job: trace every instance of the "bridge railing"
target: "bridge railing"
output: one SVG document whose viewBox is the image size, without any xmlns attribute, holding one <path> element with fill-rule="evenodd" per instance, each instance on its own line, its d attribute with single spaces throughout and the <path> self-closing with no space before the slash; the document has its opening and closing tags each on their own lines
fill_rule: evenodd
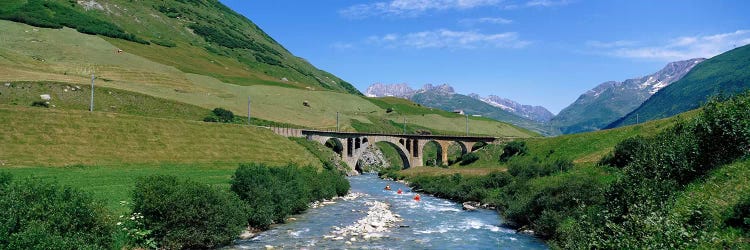
<svg viewBox="0 0 750 250">
<path fill-rule="evenodd" d="M 440 133 L 434 133 L 426 134 L 414 133 L 392 132 L 388 131 L 368 132 L 364 132 L 343 130 L 339 130 L 328 128 L 302 128 L 296 127 L 274 126 L 254 126 L 272 130 L 274 133 L 288 137 L 304 137 L 304 131 L 327 133 L 356 134 L 362 134 L 378 136 L 399 136 L 397 135 L 406 136 L 447 137 L 470 138 L 498 138 L 498 137 L 490 135 L 474 133 L 448 132 L 444 131 L 440 131 Z M 520 139 L 520 137 L 501 137 L 506 140 Z"/>
</svg>

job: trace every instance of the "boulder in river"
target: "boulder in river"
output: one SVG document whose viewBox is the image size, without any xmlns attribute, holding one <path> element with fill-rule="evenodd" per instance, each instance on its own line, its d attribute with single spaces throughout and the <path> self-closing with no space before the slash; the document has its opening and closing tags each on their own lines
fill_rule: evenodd
<svg viewBox="0 0 750 250">
<path fill-rule="evenodd" d="M 469 202 L 464 202 L 462 205 L 463 210 L 472 211 L 473 211 L 479 208 L 482 205 L 478 202 L 468 201 Z"/>
</svg>

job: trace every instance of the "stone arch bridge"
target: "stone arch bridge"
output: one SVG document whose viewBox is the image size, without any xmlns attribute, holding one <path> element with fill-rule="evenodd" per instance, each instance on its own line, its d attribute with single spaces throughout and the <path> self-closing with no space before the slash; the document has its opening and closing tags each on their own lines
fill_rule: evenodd
<svg viewBox="0 0 750 250">
<path fill-rule="evenodd" d="M 408 168 L 414 166 L 423 166 L 423 151 L 425 146 L 431 142 L 435 142 L 439 145 L 438 149 L 438 153 L 442 158 L 443 163 L 448 163 L 448 148 L 451 143 L 456 143 L 461 147 L 462 155 L 471 152 L 474 145 L 481 142 L 489 144 L 496 143 L 503 143 L 513 138 L 503 138 L 480 136 L 463 136 L 429 135 L 388 134 L 349 132 L 339 132 L 282 128 L 273 128 L 272 126 L 271 130 L 280 135 L 290 137 L 300 137 L 323 144 L 327 142 L 332 141 L 342 147 L 340 154 L 341 159 L 354 169 L 358 161 L 368 145 L 380 142 L 385 142 L 396 148 L 404 163 L 404 168 Z"/>
</svg>

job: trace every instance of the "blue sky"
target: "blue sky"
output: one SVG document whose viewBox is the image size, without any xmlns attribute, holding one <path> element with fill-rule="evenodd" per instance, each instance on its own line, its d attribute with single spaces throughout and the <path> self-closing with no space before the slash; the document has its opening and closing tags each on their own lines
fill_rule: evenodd
<svg viewBox="0 0 750 250">
<path fill-rule="evenodd" d="M 249 18 L 293 53 L 308 60 L 316 66 L 352 83 L 363 92 L 372 83 L 406 83 L 416 88 L 428 83 L 435 84 L 449 83 L 460 93 L 478 93 L 483 96 L 493 94 L 526 104 L 541 105 L 556 113 L 577 99 L 579 95 L 605 81 L 633 78 L 655 72 L 671 61 L 712 56 L 750 42 L 750 1 L 738 1 L 584 0 L 385 0 L 359 1 L 331 0 L 316 1 L 295 0 L 220 0 L 226 5 Z"/>
</svg>

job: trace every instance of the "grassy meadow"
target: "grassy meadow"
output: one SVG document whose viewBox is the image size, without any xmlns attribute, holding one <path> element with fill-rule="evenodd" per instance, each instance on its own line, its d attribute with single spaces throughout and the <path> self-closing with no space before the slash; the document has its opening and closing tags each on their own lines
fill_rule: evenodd
<svg viewBox="0 0 750 250">
<path fill-rule="evenodd" d="M 136 116 L 112 113 L 66 110 L 0 105 L 0 125 L 4 128 L 0 134 L 3 146 L 0 159 L 5 165 L 16 166 L 63 166 L 76 164 L 97 165 L 115 165 L 129 163 L 235 163 L 255 161 L 273 164 L 284 164 L 292 162 L 302 165 L 320 165 L 319 161 L 301 146 L 266 129 L 240 125 L 209 123 L 194 121 Z"/>
</svg>

